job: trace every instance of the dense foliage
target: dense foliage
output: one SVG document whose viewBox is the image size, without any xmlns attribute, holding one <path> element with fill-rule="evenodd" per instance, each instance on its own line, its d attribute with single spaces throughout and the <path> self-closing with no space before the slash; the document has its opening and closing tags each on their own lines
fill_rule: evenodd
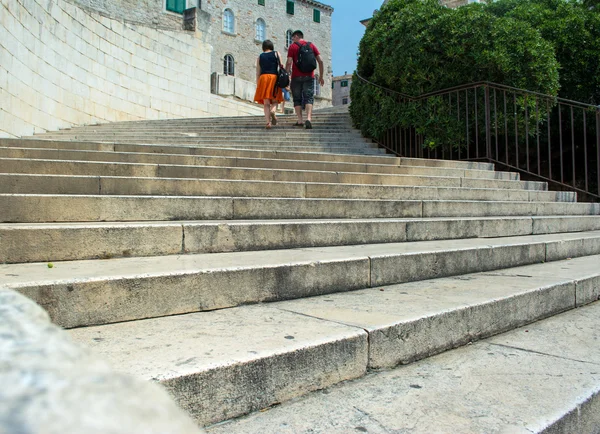
<svg viewBox="0 0 600 434">
<path fill-rule="evenodd" d="M 559 96 L 569 99 L 594 104 L 600 104 L 600 12 L 593 6 L 592 2 L 585 2 L 558 0 L 504 0 L 487 5 L 486 10 L 498 17 L 509 17 L 523 22 L 540 32 L 541 36 L 553 46 L 556 58 L 559 64 L 560 84 Z"/>
<path fill-rule="evenodd" d="M 570 0 L 500 0 L 486 4 L 476 3 L 452 9 L 441 6 L 437 0 L 391 0 L 372 20 L 360 44 L 357 73 L 367 80 L 400 93 L 415 96 L 472 82 L 489 81 L 538 92 L 596 104 L 600 103 L 600 12 L 592 0 L 586 3 Z M 398 104 L 397 99 L 355 78 L 351 91 L 352 100 L 351 113 L 356 124 L 368 136 L 377 137 L 391 126 L 411 126 L 422 130 L 427 147 L 451 144 L 460 147 L 462 126 L 456 125 L 445 104 L 438 98 L 429 98 L 425 104 Z M 515 116 L 525 111 L 521 103 Z"/>
</svg>

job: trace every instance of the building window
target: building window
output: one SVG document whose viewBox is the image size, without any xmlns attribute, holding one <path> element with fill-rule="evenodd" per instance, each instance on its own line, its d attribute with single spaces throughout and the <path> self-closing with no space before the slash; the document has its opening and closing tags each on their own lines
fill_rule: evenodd
<svg viewBox="0 0 600 434">
<path fill-rule="evenodd" d="M 348 87 L 348 80 L 342 80 L 341 83 L 341 87 Z"/>
<path fill-rule="evenodd" d="M 286 32 L 285 43 L 285 47 L 288 48 L 292 45 L 293 41 L 292 40 L 292 35 L 293 31 L 291 30 L 287 30 Z"/>
<path fill-rule="evenodd" d="M 287 14 L 294 15 L 294 1 L 292 0 L 286 0 L 286 10 Z"/>
<path fill-rule="evenodd" d="M 255 39 L 262 42 L 266 39 L 265 34 L 266 36 L 266 24 L 264 20 L 260 18 L 256 21 L 256 26 Z"/>
<path fill-rule="evenodd" d="M 345 105 L 349 104 L 348 103 L 348 98 L 343 98 L 342 100 L 342 104 Z"/>
<path fill-rule="evenodd" d="M 332 89 L 336 88 L 335 87 L 335 83 L 336 82 L 332 81 Z"/>
<path fill-rule="evenodd" d="M 258 5 L 265 6 L 265 0 L 258 0 Z"/>
<path fill-rule="evenodd" d="M 315 96 L 319 96 L 321 93 L 321 88 L 319 80 L 319 75 L 317 74 L 315 74 L 314 81 L 314 94 Z"/>
<path fill-rule="evenodd" d="M 232 10 L 230 9 L 225 9 L 223 15 L 223 31 L 230 33 L 234 33 L 235 29 L 234 24 L 234 15 Z"/>
<path fill-rule="evenodd" d="M 313 21 L 317 23 L 320 23 L 320 10 L 316 9 L 314 9 L 313 12 Z"/>
<path fill-rule="evenodd" d="M 179 14 L 183 14 L 186 4 L 186 0 L 166 0 L 166 10 L 172 12 L 174 12 Z"/>
<path fill-rule="evenodd" d="M 234 60 L 233 56 L 228 54 L 229 55 L 225 55 L 224 60 L 224 74 L 227 75 L 234 76 Z"/>
</svg>

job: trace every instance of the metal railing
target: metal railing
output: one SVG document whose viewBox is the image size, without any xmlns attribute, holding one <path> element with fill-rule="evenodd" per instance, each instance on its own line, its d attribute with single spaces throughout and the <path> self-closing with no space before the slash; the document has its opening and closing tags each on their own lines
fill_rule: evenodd
<svg viewBox="0 0 600 434">
<path fill-rule="evenodd" d="M 503 169 L 518 171 L 526 178 L 548 181 L 556 187 L 582 193 L 587 200 L 600 200 L 600 107 L 489 82 L 472 83 L 414 97 L 387 89 L 356 75 L 363 83 L 377 88 L 381 99 L 386 99 L 387 104 L 375 100 L 376 111 L 393 104 L 400 114 L 396 116 L 394 125 L 378 137 L 373 137 L 380 145 L 396 155 L 406 157 L 483 161 L 493 163 Z"/>
</svg>

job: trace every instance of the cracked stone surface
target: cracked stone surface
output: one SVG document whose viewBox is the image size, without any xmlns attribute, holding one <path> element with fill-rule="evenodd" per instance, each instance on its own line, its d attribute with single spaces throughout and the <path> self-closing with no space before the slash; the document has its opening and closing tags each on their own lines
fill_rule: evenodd
<svg viewBox="0 0 600 434">
<path fill-rule="evenodd" d="M 361 379 L 344 383 L 306 397 L 295 400 L 270 410 L 209 428 L 210 434 L 267 433 L 339 433 L 364 432 L 377 434 L 400 433 L 539 433 L 597 433 L 600 426 L 600 302 L 574 310 L 493 338 L 392 370 L 372 373 Z"/>
</svg>

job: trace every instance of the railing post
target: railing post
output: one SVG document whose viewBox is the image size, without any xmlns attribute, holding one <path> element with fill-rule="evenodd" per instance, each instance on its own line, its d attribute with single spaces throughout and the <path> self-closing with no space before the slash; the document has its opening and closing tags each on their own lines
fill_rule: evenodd
<svg viewBox="0 0 600 434">
<path fill-rule="evenodd" d="M 597 156 L 596 160 L 597 164 L 597 186 L 596 195 L 600 195 L 600 105 L 596 109 L 596 148 Z"/>
<path fill-rule="evenodd" d="M 484 85 L 485 94 L 484 99 L 485 97 L 485 126 L 486 132 L 485 130 L 486 150 L 486 157 L 489 161 L 491 158 L 491 115 L 490 100 L 489 85 Z"/>
</svg>

